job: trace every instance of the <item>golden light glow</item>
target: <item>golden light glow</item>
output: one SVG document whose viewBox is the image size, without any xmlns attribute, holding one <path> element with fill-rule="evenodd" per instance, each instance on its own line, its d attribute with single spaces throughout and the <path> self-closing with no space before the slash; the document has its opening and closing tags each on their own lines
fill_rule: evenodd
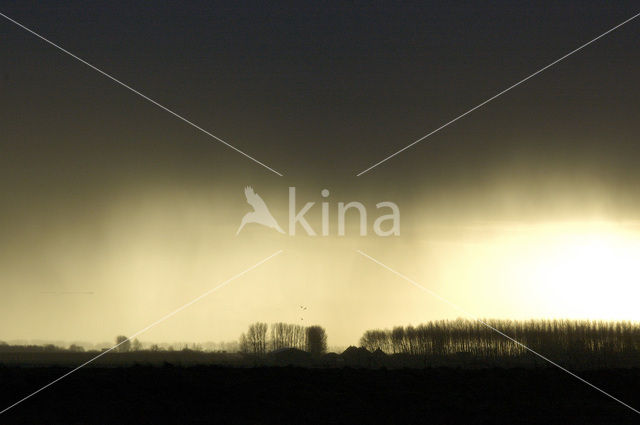
<svg viewBox="0 0 640 425">
<path fill-rule="evenodd" d="M 430 226 L 405 225 L 401 238 L 361 237 L 355 232 L 344 237 L 290 237 L 259 226 L 235 236 L 240 219 L 247 210 L 241 192 L 235 191 L 238 202 L 229 211 L 218 208 L 213 199 L 202 196 L 187 196 L 164 186 L 162 192 L 115 204 L 96 232 L 60 231 L 28 247 L 34 261 L 14 250 L 16 262 L 7 257 L 3 267 L 6 279 L 7 315 L 15 320 L 3 330 L 4 339 L 45 339 L 52 335 L 61 340 L 111 341 L 116 334 L 134 332 L 280 248 L 285 252 L 278 258 L 144 335 L 141 340 L 160 342 L 188 341 L 193 342 L 232 341 L 253 321 L 321 324 L 326 327 L 332 345 L 355 344 L 365 330 L 460 317 L 460 313 L 445 303 L 422 292 L 355 253 L 359 248 L 479 317 L 523 319 L 538 318 L 570 318 L 640 320 L 640 269 L 640 226 L 610 222 L 573 222 L 530 224 L 499 223 L 474 225 L 424 219 Z M 51 296 L 50 290 L 92 290 L 91 296 Z M 285 203 L 273 201 L 273 214 L 280 218 L 287 214 L 276 206 Z M 300 304 L 309 308 L 301 315 Z M 235 199 L 230 193 L 224 199 Z"/>
<path fill-rule="evenodd" d="M 561 235 L 556 242 L 544 248 L 539 257 L 532 265 L 533 283 L 539 285 L 541 290 L 548 293 L 549 297 L 545 304 L 558 315 L 586 318 L 593 317 L 604 319 L 640 319 L 640 310 L 638 304 L 640 293 L 640 243 L 636 238 L 617 232 L 588 232 L 582 233 Z"/>
<path fill-rule="evenodd" d="M 637 234 L 624 228 L 603 224 L 583 224 L 577 223 L 558 226 L 547 226 L 530 229 L 505 243 L 507 248 L 502 252 L 510 252 L 503 260 L 509 274 L 522 293 L 529 294 L 529 304 L 537 306 L 537 316 L 550 317 L 639 320 L 640 316 L 637 302 L 640 295 L 640 268 L 640 240 Z"/>
<path fill-rule="evenodd" d="M 395 260 L 398 269 L 414 277 L 423 284 L 478 317 L 512 318 L 516 319 L 553 318 L 640 320 L 640 268 L 640 234 L 636 225 L 595 222 L 567 222 L 523 225 L 490 224 L 446 230 L 442 234 L 458 232 L 454 237 L 441 237 L 425 241 L 421 249 L 422 259 L 418 272 L 410 263 L 416 259 Z M 410 312 L 410 321 L 417 324 L 427 316 L 455 318 L 461 314 L 431 299 Z"/>
</svg>

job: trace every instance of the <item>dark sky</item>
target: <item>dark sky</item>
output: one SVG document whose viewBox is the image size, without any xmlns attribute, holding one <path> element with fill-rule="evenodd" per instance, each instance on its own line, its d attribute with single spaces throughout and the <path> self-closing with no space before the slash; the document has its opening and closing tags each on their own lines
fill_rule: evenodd
<svg viewBox="0 0 640 425">
<path fill-rule="evenodd" d="M 3 12 L 285 174 L 286 184 L 357 185 L 357 192 L 390 185 L 394 191 L 428 192 L 446 190 L 489 190 L 505 180 L 539 198 L 548 178 L 587 179 L 591 177 L 620 191 L 635 186 L 638 125 L 638 24 L 633 22 L 365 176 L 354 180 L 353 175 L 634 14 L 634 2 L 478 2 L 455 6 L 449 2 L 389 3 L 313 2 L 271 6 L 263 2 L 166 2 L 152 5 L 105 2 L 38 2 L 4 4 Z M 60 191 L 100 197 L 108 187 L 162 179 L 187 183 L 236 174 L 250 180 L 273 179 L 266 171 L 5 20 L 1 30 L 3 183 L 12 192 L 41 192 L 52 196 Z M 625 194 L 615 199 L 626 209 L 629 202 Z"/>
<path fill-rule="evenodd" d="M 286 205 L 286 186 L 297 186 L 304 197 L 318 202 L 320 189 L 330 188 L 333 200 L 394 201 L 402 207 L 405 236 L 428 221 L 486 222 L 500 221 L 519 222 L 597 219 L 637 221 L 640 217 L 638 154 L 640 92 L 639 20 L 633 21 L 416 146 L 358 178 L 357 173 L 637 13 L 637 1 L 512 1 L 488 2 L 299 2 L 293 3 L 184 1 L 151 3 L 27 1 L 1 3 L 0 11 L 284 174 L 281 178 L 210 138 L 6 20 L 0 19 L 0 224 L 2 261 L 34 270 L 48 262 L 43 246 L 60 243 L 60 235 L 79 234 L 96 247 L 108 240 L 114 205 L 127 204 L 130 212 L 160 193 L 181 193 L 180 199 L 160 202 L 158 206 L 215 204 L 223 231 L 233 234 L 245 207 L 241 189 L 249 184 L 275 203 Z"/>
</svg>

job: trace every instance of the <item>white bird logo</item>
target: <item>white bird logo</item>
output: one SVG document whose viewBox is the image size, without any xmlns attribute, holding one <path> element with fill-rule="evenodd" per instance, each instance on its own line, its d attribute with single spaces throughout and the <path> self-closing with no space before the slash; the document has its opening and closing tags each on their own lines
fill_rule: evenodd
<svg viewBox="0 0 640 425">
<path fill-rule="evenodd" d="M 241 224 L 236 234 L 237 236 L 244 226 L 249 223 L 255 223 L 276 229 L 279 233 L 284 233 L 273 216 L 271 214 L 267 206 L 260 196 L 254 192 L 253 187 L 247 186 L 244 191 L 248 204 L 252 206 L 254 210 L 253 212 L 247 212 L 242 219 Z"/>
</svg>

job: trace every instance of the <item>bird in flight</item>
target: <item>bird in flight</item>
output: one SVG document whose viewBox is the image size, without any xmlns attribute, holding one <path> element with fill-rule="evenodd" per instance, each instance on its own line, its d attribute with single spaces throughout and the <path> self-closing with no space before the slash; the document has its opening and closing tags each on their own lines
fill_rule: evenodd
<svg viewBox="0 0 640 425">
<path fill-rule="evenodd" d="M 245 214 L 242 219 L 241 224 L 236 234 L 239 234 L 245 224 L 252 223 L 256 223 L 275 229 L 280 233 L 284 233 L 273 216 L 271 214 L 267 206 L 260 196 L 254 192 L 253 187 L 247 186 L 244 191 L 248 204 L 253 207 L 254 211 Z"/>
</svg>

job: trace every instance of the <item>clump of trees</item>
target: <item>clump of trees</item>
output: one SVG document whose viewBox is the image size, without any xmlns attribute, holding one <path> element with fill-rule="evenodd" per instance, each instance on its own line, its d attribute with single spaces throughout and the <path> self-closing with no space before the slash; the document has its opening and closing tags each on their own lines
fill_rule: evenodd
<svg viewBox="0 0 640 425">
<path fill-rule="evenodd" d="M 240 338 L 240 343 L 241 351 L 261 355 L 265 354 L 267 349 L 267 334 L 268 326 L 266 323 L 258 322 L 257 323 L 251 324 L 246 334 L 243 333 Z"/>
<path fill-rule="evenodd" d="M 327 343 L 326 331 L 321 326 L 315 326 L 305 327 L 297 324 L 277 323 L 271 324 L 270 326 L 265 323 L 257 322 L 249 326 L 248 331 L 240 336 L 239 344 L 239 348 L 241 352 L 259 355 L 263 355 L 267 352 L 288 348 L 293 348 L 301 350 L 305 350 L 315 355 L 326 353 Z"/>
<path fill-rule="evenodd" d="M 138 339 L 131 340 L 127 337 L 123 335 L 118 335 L 116 338 L 116 343 L 117 347 L 115 351 L 122 353 L 133 351 L 140 351 L 143 349 L 142 344 Z"/>
<path fill-rule="evenodd" d="M 116 351 L 121 353 L 128 352 L 131 350 L 131 342 L 126 336 L 122 335 L 118 335 L 116 338 L 116 344 L 117 346 Z"/>
<path fill-rule="evenodd" d="M 271 325 L 270 332 L 269 346 L 272 351 L 285 348 L 294 348 L 302 350 L 305 348 L 306 340 L 305 328 L 303 326 L 294 324 L 288 324 L 280 322 Z"/>
<path fill-rule="evenodd" d="M 533 320 L 523 321 L 486 319 L 482 321 L 518 341 L 524 345 L 552 359 L 578 366 L 602 366 L 604 362 L 609 366 L 628 365 L 630 361 L 640 359 L 640 324 L 624 321 L 615 322 L 580 320 Z M 479 321 L 458 319 L 451 321 L 443 320 L 430 322 L 416 326 L 397 327 L 383 330 L 378 329 L 366 331 L 359 342 L 361 346 L 371 351 L 379 349 L 387 353 L 402 354 L 430 357 L 439 357 L 467 355 L 477 359 L 492 360 L 497 361 L 530 357 L 530 352 L 520 345 L 510 340 Z"/>
<path fill-rule="evenodd" d="M 75 344 L 71 344 L 68 349 L 68 351 L 73 352 L 83 352 L 85 351 L 84 347 Z"/>
</svg>

